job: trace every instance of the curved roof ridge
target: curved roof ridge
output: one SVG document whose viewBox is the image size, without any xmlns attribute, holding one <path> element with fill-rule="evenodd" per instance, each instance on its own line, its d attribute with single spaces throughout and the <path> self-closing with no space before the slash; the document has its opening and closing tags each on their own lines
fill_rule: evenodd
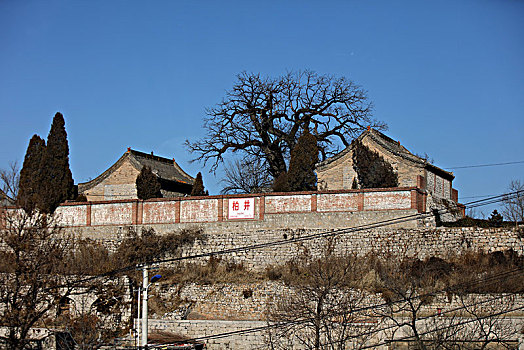
<svg viewBox="0 0 524 350">
<path fill-rule="evenodd" d="M 95 178 L 87 182 L 82 183 L 78 183 L 78 191 L 79 193 L 92 188 L 100 183 L 104 180 L 119 167 L 123 163 L 125 158 L 129 156 L 129 151 L 127 151 L 112 165 L 106 170 L 101 174 Z"/>
<path fill-rule="evenodd" d="M 175 181 L 192 184 L 194 182 L 194 178 L 185 172 L 177 163 L 174 158 L 171 159 L 163 157 L 134 150 L 129 149 L 133 160 L 139 164 L 133 164 L 137 170 L 141 171 L 143 166 L 149 166 L 153 170 L 157 170 L 156 175 L 163 179 L 168 180 Z M 163 164 L 168 167 L 154 167 L 156 161 Z M 169 173 L 171 167 L 175 169 L 179 173 L 177 174 Z"/>
<path fill-rule="evenodd" d="M 369 133 L 370 133 L 370 129 L 367 129 L 350 143 L 351 144 L 338 153 L 332 156 L 327 158 L 316 165 L 317 168 L 320 167 L 326 166 L 342 157 L 350 151 L 357 140 L 361 140 L 363 138 Z"/>
<path fill-rule="evenodd" d="M 370 127 L 350 143 L 350 145 L 340 152 L 333 156 L 328 158 L 321 162 L 317 163 L 317 169 L 326 166 L 342 157 L 350 151 L 354 146 L 355 142 L 361 140 L 367 136 L 371 137 L 375 142 L 394 155 L 398 156 L 408 161 L 410 161 L 422 167 L 428 167 L 446 176 L 454 178 L 453 173 L 442 169 L 432 164 L 426 160 L 412 153 L 406 148 L 400 144 L 400 141 L 397 141 L 377 130 Z"/>
<path fill-rule="evenodd" d="M 129 148 L 114 164 L 94 179 L 87 182 L 81 183 L 78 184 L 78 190 L 81 192 L 88 190 L 99 184 L 121 166 L 128 157 L 132 166 L 140 172 L 144 166 L 149 166 L 156 174 L 161 179 L 170 181 L 193 184 L 194 178 L 188 174 L 177 164 L 175 160 L 155 155 L 142 152 Z"/>
</svg>

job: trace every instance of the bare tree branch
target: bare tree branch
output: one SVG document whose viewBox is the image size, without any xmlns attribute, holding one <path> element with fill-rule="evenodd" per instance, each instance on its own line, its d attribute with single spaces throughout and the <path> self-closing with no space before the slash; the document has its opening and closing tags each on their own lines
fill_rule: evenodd
<svg viewBox="0 0 524 350">
<path fill-rule="evenodd" d="M 18 193 L 20 174 L 20 167 L 17 161 L 13 161 L 15 162 L 10 162 L 8 168 L 0 170 L 0 189 L 8 196 L 12 199 L 16 200 Z"/>
<path fill-rule="evenodd" d="M 203 122 L 208 135 L 194 142 L 186 140 L 185 146 L 196 155 L 195 160 L 212 163 L 212 170 L 216 170 L 226 153 L 240 151 L 250 157 L 262 158 L 268 168 L 268 172 L 275 178 L 285 171 L 290 152 L 294 147 L 302 130 L 312 127 L 323 159 L 338 151 L 337 145 L 346 145 L 368 126 L 384 130 L 387 125 L 371 118 L 372 103 L 368 102 L 366 92 L 359 86 L 343 77 L 319 75 L 311 71 L 300 71 L 273 78 L 245 72 L 237 75 L 237 81 L 231 90 L 227 92 L 223 101 L 207 111 L 207 116 Z"/>
<path fill-rule="evenodd" d="M 509 196 L 505 199 L 503 203 L 503 207 L 501 211 L 504 216 L 507 219 L 514 221 L 516 226 L 524 221 L 524 184 L 519 180 L 514 180 L 510 182 L 509 189 L 508 187 L 509 192 L 515 193 L 515 196 Z"/>
<path fill-rule="evenodd" d="M 267 171 L 267 167 L 265 163 L 259 159 L 252 159 L 236 160 L 233 162 L 229 162 L 225 168 L 225 176 L 222 181 L 225 185 L 221 192 L 223 194 L 256 193 L 264 192 L 270 188 L 272 183 L 271 177 Z"/>
</svg>

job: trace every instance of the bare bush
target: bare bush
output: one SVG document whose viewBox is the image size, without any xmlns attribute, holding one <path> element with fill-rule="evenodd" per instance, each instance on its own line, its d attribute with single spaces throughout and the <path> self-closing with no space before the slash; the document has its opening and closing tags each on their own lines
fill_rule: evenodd
<svg viewBox="0 0 524 350">
<path fill-rule="evenodd" d="M 508 190 L 514 195 L 509 195 L 504 199 L 502 211 L 503 216 L 507 219 L 514 222 L 516 226 L 524 221 L 524 184 L 519 180 L 511 180 Z"/>
<path fill-rule="evenodd" d="M 256 158 L 248 158 L 241 160 L 237 159 L 232 162 L 228 162 L 224 170 L 224 177 L 222 181 L 225 185 L 221 192 L 223 194 L 257 193 L 268 191 L 272 183 L 272 179 L 267 170 L 267 166 L 264 161 Z"/>
<path fill-rule="evenodd" d="M 363 290 L 356 288 L 356 281 L 362 279 L 363 268 L 357 262 L 356 257 L 338 257 L 333 254 L 332 247 L 329 243 L 322 258 L 315 259 L 308 257 L 289 263 L 283 273 L 282 279 L 290 289 L 268 312 L 268 322 L 278 326 L 269 329 L 268 337 L 271 349 L 288 349 L 292 343 L 300 343 L 300 348 L 309 349 L 345 349 L 349 346 L 353 349 L 358 349 L 366 344 L 369 337 L 362 332 L 362 323 L 367 316 L 357 309 L 364 304 L 366 296 Z M 374 328 L 376 324 L 368 323 Z"/>
</svg>

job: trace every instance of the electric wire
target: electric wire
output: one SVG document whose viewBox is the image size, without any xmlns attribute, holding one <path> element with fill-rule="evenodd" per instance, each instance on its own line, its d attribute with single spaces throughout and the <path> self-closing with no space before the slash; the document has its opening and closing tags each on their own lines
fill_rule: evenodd
<svg viewBox="0 0 524 350">
<path fill-rule="evenodd" d="M 258 249 L 306 241 L 321 238 L 336 236 L 348 233 L 357 232 L 410 221 L 423 219 L 439 214 L 444 214 L 453 210 L 445 208 L 429 213 L 420 213 L 412 214 L 397 218 L 389 219 L 372 223 L 349 228 L 326 231 L 289 239 L 280 240 L 245 246 L 204 253 L 196 254 L 173 258 L 148 261 L 146 265 L 158 265 L 163 263 L 174 262 L 199 258 L 215 256 Z M 73 284 L 78 284 L 88 282 L 100 278 L 107 277 L 111 277 L 119 274 L 137 269 L 137 265 L 133 264 L 104 273 L 83 278 L 67 284 L 57 286 L 49 287 L 49 290 L 67 287 Z M 476 207 L 501 202 L 512 198 L 519 195 L 520 191 L 516 191 L 470 202 L 463 204 L 466 208 Z"/>
<path fill-rule="evenodd" d="M 397 218 L 389 219 L 373 223 L 366 224 L 354 227 L 321 232 L 294 238 L 274 241 L 227 249 L 211 252 L 173 258 L 157 260 L 149 263 L 152 264 L 158 264 L 185 260 L 233 253 L 282 245 L 311 240 L 313 239 L 337 236 L 342 234 L 356 232 L 410 221 L 417 220 L 433 216 L 437 213 L 440 215 L 453 211 L 447 208 L 438 210 L 434 213 L 420 213 L 412 214 Z M 511 199 L 520 191 L 498 195 L 483 199 L 474 201 L 464 204 L 465 208 L 477 207 L 485 205 L 492 204 Z"/>
<path fill-rule="evenodd" d="M 379 304 L 369 305 L 364 307 L 353 309 L 352 312 L 361 312 L 389 306 L 392 304 L 402 303 L 430 296 L 434 296 L 438 294 L 454 290 L 460 288 L 473 287 L 480 284 L 484 285 L 488 285 L 501 279 L 511 277 L 517 272 L 522 273 L 524 268 L 516 268 L 502 273 L 478 279 L 475 281 L 470 281 L 466 283 L 459 283 L 441 290 L 431 292 L 406 298 L 401 298 L 395 301 L 386 302 Z M 284 326 L 306 323 L 311 321 L 315 318 L 305 318 L 307 319 L 296 320 L 271 324 L 269 325 L 234 331 L 201 337 L 196 337 L 184 341 L 202 341 L 212 339 L 219 339 L 228 337 L 234 335 L 239 335 L 259 332 L 273 328 L 280 328 Z M 452 312 L 471 306 L 484 303 L 489 301 L 481 301 L 467 306 L 459 307 L 453 310 L 449 310 L 439 313 L 443 314 Z M 393 328 L 397 325 L 393 325 L 382 329 L 374 330 L 373 333 Z M 493 301 L 508 296 L 506 295 L 497 297 L 490 300 Z M 369 334 L 361 334 L 358 336 L 367 335 Z M 177 342 L 172 342 L 168 344 L 176 343 Z M 431 317 L 430 315 L 425 318 Z M 332 316 L 338 316 L 336 314 Z"/>
<path fill-rule="evenodd" d="M 346 233 L 372 229 L 408 221 L 417 220 L 435 215 L 435 213 L 418 213 L 398 218 L 385 220 L 378 222 L 363 225 L 347 229 L 332 230 L 287 240 L 282 240 L 253 245 L 228 249 L 212 252 L 181 257 L 168 259 L 163 259 L 150 262 L 147 264 L 154 265 L 176 261 L 192 259 L 203 257 L 227 254 L 234 252 L 244 251 L 285 244 L 338 235 Z M 518 195 L 521 191 L 517 191 L 512 193 L 508 193 L 470 202 L 464 204 L 465 207 L 476 207 L 503 201 Z M 102 274 L 87 277 L 73 282 L 73 284 L 78 284 L 83 283 L 104 277 L 110 277 L 136 269 L 136 265 L 131 265 L 118 269 L 112 270 Z M 229 336 L 233 334 L 240 334 L 237 332 L 256 332 L 261 331 L 257 328 L 251 330 L 239 331 L 226 333 L 220 337 Z M 442 214 L 450 211 L 450 209 L 437 210 L 438 214 Z M 55 286 L 48 289 L 61 288 L 65 286 Z M 212 336 L 204 338 L 194 338 L 197 339 L 207 339 Z"/>
<path fill-rule="evenodd" d="M 470 320 L 463 321 L 456 324 L 445 326 L 438 328 L 419 333 L 419 336 L 427 335 L 428 334 L 439 331 L 449 329 L 471 323 L 481 320 L 497 316 L 524 309 L 524 306 L 520 306 L 515 308 L 494 313 L 483 316 L 476 317 Z M 392 342 L 396 342 L 410 339 L 416 337 L 413 335 L 411 336 L 407 336 L 397 339 L 384 341 L 381 343 L 371 345 L 360 348 L 360 350 L 368 349 L 370 348 L 374 348 L 378 346 L 390 344 Z"/>
<path fill-rule="evenodd" d="M 443 169 L 453 170 L 457 169 L 474 168 L 484 167 L 499 166 L 509 165 L 516 164 L 520 164 L 524 163 L 524 160 L 520 161 L 516 161 L 500 163 L 483 164 L 477 165 L 458 166 L 454 167 L 446 167 Z"/>
</svg>

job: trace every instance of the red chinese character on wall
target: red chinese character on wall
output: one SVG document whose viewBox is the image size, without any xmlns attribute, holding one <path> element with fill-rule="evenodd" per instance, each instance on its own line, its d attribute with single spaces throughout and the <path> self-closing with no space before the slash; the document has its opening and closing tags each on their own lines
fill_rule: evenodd
<svg viewBox="0 0 524 350">
<path fill-rule="evenodd" d="M 249 200 L 245 200 L 244 203 L 244 211 L 249 210 L 250 204 Z"/>
<path fill-rule="evenodd" d="M 239 203 L 238 201 L 234 201 L 232 204 L 232 208 L 234 211 L 238 211 L 239 209 Z"/>
</svg>

